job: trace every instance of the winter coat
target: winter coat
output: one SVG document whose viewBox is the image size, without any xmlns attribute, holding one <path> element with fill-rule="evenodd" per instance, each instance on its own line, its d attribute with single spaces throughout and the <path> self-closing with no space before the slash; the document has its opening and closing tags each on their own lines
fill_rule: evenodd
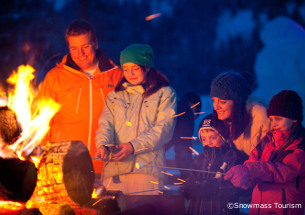
<svg viewBox="0 0 305 215">
<path fill-rule="evenodd" d="M 233 186 L 230 182 L 223 180 L 223 175 L 213 173 L 197 172 L 189 172 L 189 176 L 183 190 L 183 192 L 187 199 L 191 199 L 190 204 L 187 210 L 187 214 L 238 214 L 238 209 L 228 209 L 227 205 L 229 202 L 233 203 L 239 201 L 239 196 L 242 192 L 242 190 Z M 196 169 L 208 171 L 224 173 L 232 167 L 245 161 L 244 154 L 235 149 L 234 145 L 228 143 L 224 146 L 220 147 L 211 147 L 205 146 L 203 149 L 203 153 L 195 158 L 192 169 Z"/>
<path fill-rule="evenodd" d="M 94 157 L 96 152 L 96 147 L 94 142 L 95 134 L 98 124 L 98 119 L 101 114 L 104 105 L 104 101 L 108 93 L 115 88 L 116 84 L 122 79 L 122 71 L 101 53 L 97 51 L 97 55 L 99 62 L 99 66 L 92 76 L 92 77 L 81 71 L 79 67 L 72 61 L 70 54 L 65 56 L 62 61 L 56 65 L 56 67 L 49 71 L 40 87 L 39 95 L 42 96 L 49 97 L 61 105 L 59 112 L 54 116 L 51 122 L 48 140 L 51 142 L 57 142 L 73 140 L 80 140 L 88 147 L 91 157 Z M 97 172 L 101 171 L 102 162 L 96 160 L 94 164 L 95 170 Z"/>
<path fill-rule="evenodd" d="M 251 152 L 256 146 L 259 142 L 266 134 L 270 129 L 270 124 L 269 120 L 267 116 L 266 108 L 264 106 L 257 102 L 252 99 L 248 99 L 246 106 L 247 110 L 251 117 L 250 122 L 247 126 L 244 131 L 237 139 L 233 141 L 237 149 L 244 152 L 249 156 Z"/>
<path fill-rule="evenodd" d="M 131 143 L 134 149 L 134 154 L 130 156 L 127 160 L 119 162 L 110 162 L 104 167 L 103 174 L 105 179 L 113 176 L 131 173 L 140 173 L 149 174 L 158 177 L 162 177 L 159 169 L 152 167 L 146 167 L 139 169 L 135 168 L 135 164 L 139 162 L 145 165 L 163 166 L 164 162 L 164 144 L 168 142 L 171 138 L 175 127 L 175 118 L 171 117 L 176 114 L 176 92 L 170 87 L 163 87 L 153 94 L 145 98 L 142 96 L 145 91 L 141 85 L 131 85 L 126 82 L 122 85 L 127 89 L 116 92 L 114 91 L 110 92 L 106 100 L 106 105 L 99 119 L 99 126 L 96 135 L 96 144 L 97 148 L 102 146 L 111 144 L 118 145 L 129 142 Z"/>
<path fill-rule="evenodd" d="M 249 214 L 304 214 L 305 200 L 305 151 L 299 147 L 300 140 L 296 140 L 275 157 L 271 159 L 271 157 L 280 146 L 284 143 L 287 133 L 287 132 L 273 131 L 268 133 L 257 147 L 252 151 L 249 159 L 245 163 L 249 170 L 251 179 L 255 180 L 256 184 L 253 190 L 251 204 L 264 204 L 265 208 L 250 208 Z M 291 208 L 294 207 L 301 207 L 302 208 Z"/>
</svg>

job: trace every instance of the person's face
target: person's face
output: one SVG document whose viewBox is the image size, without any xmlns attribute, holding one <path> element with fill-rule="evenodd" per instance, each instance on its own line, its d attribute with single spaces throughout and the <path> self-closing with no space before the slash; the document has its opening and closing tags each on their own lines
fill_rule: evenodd
<svg viewBox="0 0 305 215">
<path fill-rule="evenodd" d="M 144 81 L 145 77 L 145 75 L 147 72 L 143 70 L 140 66 L 134 63 L 124 63 L 123 66 L 123 70 L 124 76 L 129 83 L 133 85 L 137 85 L 142 83 Z"/>
<path fill-rule="evenodd" d="M 70 52 L 73 61 L 83 70 L 87 70 L 94 69 L 97 63 L 96 52 L 97 47 L 98 49 L 98 45 L 94 42 L 90 40 L 90 38 L 89 34 L 81 34 L 83 35 L 73 36 L 69 36 L 67 39 Z"/>
<path fill-rule="evenodd" d="M 290 129 L 292 127 L 293 123 L 294 123 L 298 120 L 293 120 L 285 117 L 277 116 L 269 116 L 269 118 L 271 122 L 271 126 L 272 130 L 282 131 L 286 131 Z"/>
<path fill-rule="evenodd" d="M 203 145 L 204 146 L 215 147 L 219 147 L 223 146 L 225 142 L 224 141 L 219 133 L 213 130 L 209 129 L 203 129 L 201 130 L 200 131 L 200 138 Z"/>
<path fill-rule="evenodd" d="M 220 120 L 225 120 L 231 118 L 233 110 L 233 106 L 234 104 L 233 100 L 223 100 L 219 98 L 215 97 L 212 97 L 213 105 L 214 109 L 217 113 L 219 121 Z"/>
</svg>

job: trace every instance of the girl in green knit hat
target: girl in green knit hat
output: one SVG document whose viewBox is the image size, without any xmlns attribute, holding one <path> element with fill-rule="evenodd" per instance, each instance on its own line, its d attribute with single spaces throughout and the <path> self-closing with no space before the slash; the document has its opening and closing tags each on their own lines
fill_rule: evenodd
<svg viewBox="0 0 305 215">
<path fill-rule="evenodd" d="M 156 70 L 153 61 L 154 57 L 152 49 L 149 45 L 143 44 L 133 44 L 121 51 L 120 57 L 120 61 L 124 76 L 114 90 L 108 94 L 105 107 L 99 120 L 99 126 L 96 135 L 97 156 L 106 162 L 102 175 L 104 186 L 109 190 L 120 190 L 125 194 L 148 195 L 156 195 L 163 185 L 163 174 L 155 166 L 164 166 L 164 144 L 168 142 L 171 138 L 175 127 L 175 118 L 171 116 L 176 115 L 176 92 L 169 86 L 169 82 L 165 76 Z M 135 166 L 140 163 L 144 167 L 140 169 Z"/>
</svg>

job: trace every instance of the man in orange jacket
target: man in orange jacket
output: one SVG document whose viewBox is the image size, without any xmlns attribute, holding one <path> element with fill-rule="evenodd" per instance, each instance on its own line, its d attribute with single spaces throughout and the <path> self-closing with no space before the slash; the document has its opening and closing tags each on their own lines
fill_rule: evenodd
<svg viewBox="0 0 305 215">
<path fill-rule="evenodd" d="M 40 87 L 39 95 L 45 97 L 50 97 L 62 106 L 59 111 L 53 118 L 51 122 L 51 126 L 48 137 L 48 142 L 57 142 L 73 140 L 80 140 L 88 147 L 91 157 L 95 157 L 96 147 L 94 142 L 95 138 L 95 133 L 98 126 L 98 119 L 101 114 L 107 94 L 114 89 L 117 83 L 121 80 L 122 74 L 121 70 L 110 60 L 101 53 L 98 49 L 98 42 L 92 25 L 85 21 L 79 20 L 70 24 L 66 31 L 65 37 L 70 52 L 52 69 L 47 74 Z M 96 173 L 100 173 L 104 164 L 100 161 L 94 160 L 93 164 Z"/>
</svg>

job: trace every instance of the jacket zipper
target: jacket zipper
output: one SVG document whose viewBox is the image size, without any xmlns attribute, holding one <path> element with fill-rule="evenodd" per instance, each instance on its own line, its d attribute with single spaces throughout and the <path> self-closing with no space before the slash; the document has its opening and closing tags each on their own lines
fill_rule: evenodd
<svg viewBox="0 0 305 215">
<path fill-rule="evenodd" d="M 82 87 L 80 87 L 79 92 L 77 104 L 76 108 L 75 113 L 78 113 L 78 110 L 81 96 Z"/>
<path fill-rule="evenodd" d="M 104 95 L 103 90 L 101 87 L 100 89 L 102 97 L 103 104 L 104 102 L 105 104 L 105 99 Z"/>
<path fill-rule="evenodd" d="M 92 78 L 98 74 L 93 75 L 91 76 L 87 76 L 89 79 L 89 128 L 88 133 L 89 131 L 88 140 L 88 148 L 89 152 L 91 152 L 91 148 L 92 132 L 92 123 L 93 107 L 93 103 L 92 99 L 93 101 L 92 94 Z M 104 99 L 104 95 L 102 94 L 103 95 L 103 99 Z"/>
<path fill-rule="evenodd" d="M 92 79 L 93 78 L 89 77 L 89 128 L 88 143 L 88 149 L 90 153 L 91 149 L 90 151 L 91 147 L 91 140 L 92 136 L 91 138 L 92 124 L 92 107 L 93 109 L 92 104 Z"/>
</svg>

